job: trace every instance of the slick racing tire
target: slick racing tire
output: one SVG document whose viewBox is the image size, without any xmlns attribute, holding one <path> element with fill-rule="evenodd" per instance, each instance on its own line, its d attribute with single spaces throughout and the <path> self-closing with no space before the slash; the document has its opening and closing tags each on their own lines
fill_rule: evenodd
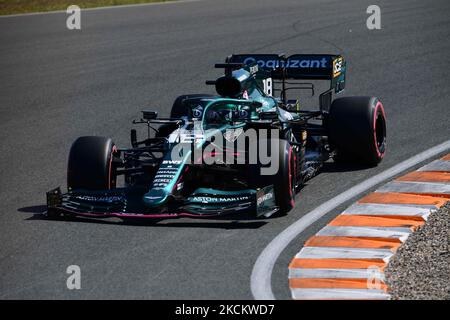
<svg viewBox="0 0 450 320">
<path fill-rule="evenodd" d="M 115 170 L 113 162 L 113 155 L 117 150 L 113 142 L 110 138 L 93 136 L 85 136 L 77 139 L 73 144 L 70 150 L 69 156 L 67 176 L 67 181 L 69 190 L 81 189 L 92 190 L 108 190 L 116 187 L 116 179 Z"/>
<path fill-rule="evenodd" d="M 207 94 L 189 94 L 187 95 L 183 95 L 176 98 L 172 106 L 170 117 L 173 118 L 189 117 L 190 115 L 189 107 L 183 101 L 187 99 L 204 98 L 210 98 L 215 96 Z M 177 126 L 173 124 L 166 124 L 159 127 L 156 137 L 166 137 L 170 135 L 175 129 L 176 131 Z"/>
<path fill-rule="evenodd" d="M 273 151 L 278 158 L 278 168 L 275 168 L 275 174 L 262 175 L 260 171 L 270 166 L 259 164 L 255 166 L 251 166 L 252 169 L 250 171 L 254 182 L 260 187 L 264 187 L 272 184 L 274 186 L 275 200 L 281 214 L 286 214 L 294 207 L 295 197 L 295 186 L 296 182 L 295 171 L 296 155 L 293 148 L 287 140 L 283 139 L 279 139 L 271 144 L 272 140 L 263 140 L 262 138 L 260 146 L 267 142 L 268 150 L 267 154 L 272 158 Z M 272 147 L 278 147 L 278 150 L 272 150 Z"/>
<path fill-rule="evenodd" d="M 331 106 L 328 120 L 329 136 L 330 141 L 337 151 L 335 159 L 336 162 L 354 162 L 375 167 L 383 158 L 386 150 L 386 121 L 385 112 L 381 101 L 374 97 L 345 97 L 334 100 Z"/>
</svg>

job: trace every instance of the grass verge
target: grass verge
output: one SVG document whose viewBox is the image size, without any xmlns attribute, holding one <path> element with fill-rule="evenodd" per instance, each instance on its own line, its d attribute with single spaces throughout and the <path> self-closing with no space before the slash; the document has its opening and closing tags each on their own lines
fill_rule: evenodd
<svg viewBox="0 0 450 320">
<path fill-rule="evenodd" d="M 69 5 L 78 5 L 81 9 L 88 8 L 121 5 L 146 3 L 161 2 L 174 1 L 172 0 L 67 0 L 0 0 L 0 15 L 5 15 L 38 12 L 43 12 L 59 10 L 66 10 Z"/>
</svg>

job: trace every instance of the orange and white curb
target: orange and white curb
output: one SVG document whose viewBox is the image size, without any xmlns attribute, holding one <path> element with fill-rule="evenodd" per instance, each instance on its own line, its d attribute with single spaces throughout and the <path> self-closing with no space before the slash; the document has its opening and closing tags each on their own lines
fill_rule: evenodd
<svg viewBox="0 0 450 320">
<path fill-rule="evenodd" d="M 307 240 L 302 248 L 289 264 L 289 285 L 293 299 L 389 299 L 389 289 L 386 285 L 383 272 L 389 261 L 399 247 L 418 226 L 424 224 L 431 212 L 443 206 L 450 198 L 450 154 L 386 184 L 349 207 L 315 235 Z"/>
</svg>

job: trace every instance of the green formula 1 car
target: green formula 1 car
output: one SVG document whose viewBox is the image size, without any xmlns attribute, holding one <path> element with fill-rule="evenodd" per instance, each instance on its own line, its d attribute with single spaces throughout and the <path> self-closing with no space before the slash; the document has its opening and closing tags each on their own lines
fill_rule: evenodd
<svg viewBox="0 0 450 320">
<path fill-rule="evenodd" d="M 62 193 L 59 187 L 47 193 L 47 216 L 54 217 L 62 214 L 75 216 L 162 218 L 186 216 L 207 217 L 238 212 L 246 212 L 266 217 L 278 212 L 285 213 L 293 208 L 296 194 L 305 181 L 317 174 L 324 162 L 331 158 L 337 161 L 349 161 L 374 166 L 382 160 L 386 150 L 386 120 L 382 103 L 376 97 L 345 97 L 333 99 L 334 94 L 342 92 L 345 86 L 346 62 L 341 55 L 297 54 L 288 57 L 274 54 L 239 54 L 229 56 L 226 61 L 215 66 L 225 70 L 225 75 L 206 84 L 215 86 L 217 95 L 198 94 L 182 95 L 175 100 L 169 118 L 160 118 L 155 111 L 143 111 L 141 119 L 135 120 L 135 124 L 148 126 L 149 136 L 140 141 L 134 128 L 131 132 L 131 147 L 125 148 L 117 147 L 110 138 L 89 136 L 80 137 L 72 145 L 69 156 L 67 178 L 68 193 Z M 294 90 L 309 90 L 314 96 L 315 84 L 319 80 L 328 86 L 319 96 L 316 110 L 303 110 L 300 99 L 288 99 L 288 94 Z M 125 177 L 120 187 L 116 183 L 119 176 Z M 156 134 L 150 134 L 152 128 Z"/>
</svg>

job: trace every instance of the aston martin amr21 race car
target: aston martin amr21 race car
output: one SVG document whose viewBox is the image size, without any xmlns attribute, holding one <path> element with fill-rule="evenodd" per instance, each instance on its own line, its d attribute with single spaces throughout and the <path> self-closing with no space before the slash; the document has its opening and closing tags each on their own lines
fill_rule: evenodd
<svg viewBox="0 0 450 320">
<path fill-rule="evenodd" d="M 385 113 L 381 101 L 374 97 L 345 97 L 333 99 L 334 94 L 340 94 L 345 88 L 346 62 L 341 55 L 309 54 L 296 54 L 288 57 L 275 54 L 234 54 L 215 67 L 225 69 L 225 74 L 217 79 L 205 83 L 215 86 L 217 95 L 199 94 L 182 95 L 175 100 L 168 118 L 159 117 L 156 111 L 143 111 L 141 118 L 132 123 L 147 126 L 148 132 L 146 139 L 139 140 L 136 129 L 131 130 L 131 148 L 118 148 L 109 137 L 85 136 L 76 139 L 70 150 L 67 175 L 68 193 L 62 193 L 59 187 L 47 193 L 47 216 L 52 217 L 63 215 L 106 217 L 170 218 L 183 216 L 207 217 L 239 212 L 248 212 L 257 216 L 268 217 L 275 213 L 286 213 L 293 208 L 296 194 L 305 182 L 318 173 L 325 161 L 354 162 L 370 166 L 377 165 L 384 157 L 386 146 L 386 126 Z M 319 80 L 326 85 L 326 90 L 320 94 L 315 110 L 304 110 L 299 99 L 288 99 L 289 90 L 309 90 L 314 96 L 315 84 Z M 122 175 L 124 180 L 120 185 L 116 182 Z"/>
</svg>

